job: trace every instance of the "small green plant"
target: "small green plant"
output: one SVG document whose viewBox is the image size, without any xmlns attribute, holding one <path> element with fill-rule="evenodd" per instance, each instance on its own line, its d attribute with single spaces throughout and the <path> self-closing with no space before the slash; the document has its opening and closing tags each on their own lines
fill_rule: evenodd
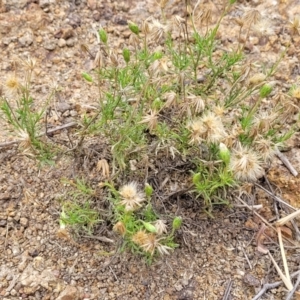
<svg viewBox="0 0 300 300">
<path fill-rule="evenodd" d="M 62 211 L 60 215 L 60 227 L 63 228 L 67 226 L 74 230 L 77 233 L 87 232 L 88 234 L 92 234 L 95 225 L 96 225 L 101 221 L 99 217 L 99 213 L 95 209 L 91 208 L 91 204 L 87 201 L 81 204 L 74 201 L 68 201 L 63 204 Z"/>
<path fill-rule="evenodd" d="M 67 199 L 62 201 L 62 211 L 60 215 L 60 227 L 63 228 L 68 227 L 78 234 L 85 232 L 91 235 L 95 226 L 101 221 L 99 212 L 92 207 L 93 198 L 95 195 L 95 191 L 83 180 L 78 178 L 74 181 L 65 179 L 62 181 L 65 185 L 69 185 L 73 188 L 68 193 Z"/>
<path fill-rule="evenodd" d="M 113 204 L 114 224 L 113 228 L 117 233 L 121 235 L 124 241 L 123 244 L 122 249 L 129 249 L 136 253 L 142 254 L 146 259 L 148 263 L 152 262 L 153 258 L 159 255 L 169 254 L 169 252 L 178 246 L 174 241 L 174 232 L 180 228 L 182 220 L 178 217 L 174 218 L 170 228 L 165 220 L 160 219 L 158 215 L 153 209 L 151 202 L 153 188 L 147 184 L 143 192 L 138 189 L 137 183 L 133 182 L 123 185 L 118 191 L 111 185 L 107 183 L 106 184 L 111 194 L 110 200 Z"/>
<path fill-rule="evenodd" d="M 0 97 L 0 109 L 2 112 L 1 117 L 8 122 L 20 140 L 20 148 L 27 153 L 29 149 L 33 155 L 43 162 L 51 162 L 52 156 L 54 155 L 50 148 L 50 146 L 43 141 L 41 131 L 41 122 L 43 119 L 46 108 L 53 94 L 51 94 L 42 108 L 37 109 L 33 99 L 30 93 L 31 81 L 36 63 L 34 59 L 23 60 L 22 62 L 25 69 L 25 76 L 22 83 L 16 75 L 12 75 L 8 77 L 4 85 L 4 97 Z"/>
</svg>

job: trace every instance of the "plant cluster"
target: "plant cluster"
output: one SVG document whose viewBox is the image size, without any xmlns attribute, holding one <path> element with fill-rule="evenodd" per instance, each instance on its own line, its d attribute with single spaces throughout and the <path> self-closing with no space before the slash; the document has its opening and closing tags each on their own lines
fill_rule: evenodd
<svg viewBox="0 0 300 300">
<path fill-rule="evenodd" d="M 34 70 L 36 66 L 36 60 L 31 58 L 21 60 L 15 64 L 15 70 L 14 74 L 10 74 L 3 85 L 4 95 L 0 99 L 0 109 L 2 113 L 1 117 L 8 123 L 16 134 L 20 142 L 19 147 L 23 152 L 30 156 L 36 157 L 40 160 L 46 162 L 51 162 L 53 156 L 54 156 L 52 147 L 42 138 L 43 134 L 41 131 L 42 127 L 42 123 L 46 109 L 54 93 L 50 94 L 43 107 L 39 108 L 35 105 L 33 97 L 31 95 L 31 89 L 32 79 L 34 75 Z M 25 76 L 17 76 L 17 65 L 21 65 Z"/>
<path fill-rule="evenodd" d="M 177 216 L 169 230 L 164 220 L 160 219 L 151 204 L 152 187 L 146 186 L 143 192 L 138 190 L 138 183 L 120 184 L 120 173 L 130 179 L 140 177 L 130 165 L 130 161 L 151 161 L 154 169 L 157 156 L 173 160 L 189 161 L 190 170 L 185 170 L 190 177 L 191 192 L 204 203 L 204 208 L 210 215 L 214 204 L 228 204 L 228 189 L 233 188 L 244 182 L 254 182 L 264 175 L 264 170 L 280 147 L 296 131 L 299 111 L 297 102 L 300 97 L 300 88 L 295 84 L 286 95 L 280 92 L 272 79 L 285 51 L 272 66 L 246 62 L 244 55 L 245 42 L 252 33 L 265 40 L 274 32 L 265 24 L 267 20 L 256 10 L 246 11 L 244 18 L 236 19 L 240 27 L 238 40 L 242 41 L 236 48 L 222 48 L 217 38 L 221 21 L 233 7 L 234 1 L 230 0 L 218 20 L 211 26 L 212 11 L 199 9 L 200 1 L 192 8 L 186 0 L 186 17 L 174 16 L 167 21 L 164 11 L 168 1 L 160 1 L 162 14 L 160 21 L 151 17 L 138 24 L 128 21 L 131 36 L 121 50 L 110 46 L 110 38 L 104 28 L 98 30 L 99 49 L 94 62 L 95 68 L 93 73 L 82 72 L 82 77 L 90 84 L 97 85 L 99 92 L 99 108 L 94 115 L 84 115 L 82 119 L 81 144 L 87 135 L 105 139 L 111 147 L 112 162 L 102 159 L 99 168 L 109 180 L 103 185 L 107 188 L 108 198 L 113 208 L 112 221 L 114 230 L 124 238 L 124 245 L 146 254 L 149 259 L 157 253 L 164 254 L 175 247 L 174 232 L 181 225 L 181 219 Z M 5 86 L 16 92 L 17 101 L 15 109 L 11 104 L 8 95 L 2 99 L 1 108 L 8 122 L 19 132 L 26 134 L 26 141 L 40 151 L 42 146 L 37 129 L 44 111 L 36 112 L 32 106 L 33 101 L 29 94 L 29 84 L 21 85 L 11 79 Z M 89 204 L 78 206 L 64 205 L 62 217 L 65 223 L 84 225 L 90 232 L 98 217 L 91 210 Z M 147 182 L 147 174 L 142 174 L 143 181 Z M 82 44 L 82 50 L 88 52 L 88 47 Z M 31 66 L 26 83 L 30 82 Z M 113 187 L 121 185 L 120 190 Z"/>
<path fill-rule="evenodd" d="M 181 217 L 174 217 L 170 225 L 168 225 L 166 220 L 161 219 L 152 207 L 151 200 L 153 189 L 149 184 L 146 184 L 144 191 L 140 191 L 136 182 L 131 182 L 124 185 L 117 190 L 111 185 L 107 183 L 106 185 L 110 191 L 110 200 L 113 206 L 114 223 L 113 230 L 122 236 L 124 242 L 122 248 L 126 247 L 145 256 L 148 261 L 150 262 L 156 254 L 169 254 L 169 251 L 172 250 L 178 246 L 174 241 L 174 232 L 180 228 L 182 221 Z"/>
</svg>

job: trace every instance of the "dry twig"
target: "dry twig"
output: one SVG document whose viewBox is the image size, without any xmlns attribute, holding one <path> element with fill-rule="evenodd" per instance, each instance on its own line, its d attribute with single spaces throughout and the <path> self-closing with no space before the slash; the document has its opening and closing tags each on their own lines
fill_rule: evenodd
<svg viewBox="0 0 300 300">
<path fill-rule="evenodd" d="M 285 273 L 285 281 L 282 277 L 282 279 L 284 282 L 287 288 L 290 290 L 294 287 L 293 286 L 291 282 L 290 276 L 288 268 L 287 261 L 284 249 L 282 238 L 281 228 L 279 227 L 277 227 L 278 238 L 281 252 L 282 259 L 284 267 Z"/>
<path fill-rule="evenodd" d="M 224 295 L 222 299 L 222 300 L 226 300 L 230 299 L 230 293 L 232 285 L 232 280 L 230 279 L 227 285 L 226 289 L 224 293 Z"/>
<path fill-rule="evenodd" d="M 46 132 L 39 134 L 38 137 L 40 137 L 46 134 L 50 134 L 60 130 L 76 126 L 79 123 L 75 122 L 72 122 L 65 124 L 54 128 L 46 131 Z M 0 143 L 0 148 L 5 147 L 12 145 L 21 143 L 23 141 L 21 140 L 14 140 L 16 141 L 12 141 Z"/>
<path fill-rule="evenodd" d="M 282 281 L 278 281 L 273 283 L 268 283 L 264 284 L 261 290 L 257 293 L 255 297 L 250 300 L 256 300 L 260 299 L 260 297 L 264 295 L 268 290 L 273 289 L 281 285 L 282 283 Z M 293 278 L 300 275 L 300 270 L 297 271 L 291 274 L 291 278 Z"/>
<path fill-rule="evenodd" d="M 293 288 L 287 295 L 286 300 L 291 300 L 293 296 L 296 291 L 296 290 L 300 283 L 300 274 L 299 272 L 297 279 L 297 280 Z"/>
<path fill-rule="evenodd" d="M 277 148 L 276 150 L 276 154 L 278 157 L 286 167 L 291 173 L 292 175 L 296 177 L 298 174 L 298 173 L 295 169 L 291 164 L 285 155 L 281 153 Z"/>
<path fill-rule="evenodd" d="M 294 211 L 296 211 L 296 209 L 292 206 L 280 198 L 269 191 L 262 186 L 256 183 L 255 182 L 255 186 L 257 186 L 258 187 L 269 195 L 275 200 L 289 208 L 293 210 Z"/>
</svg>

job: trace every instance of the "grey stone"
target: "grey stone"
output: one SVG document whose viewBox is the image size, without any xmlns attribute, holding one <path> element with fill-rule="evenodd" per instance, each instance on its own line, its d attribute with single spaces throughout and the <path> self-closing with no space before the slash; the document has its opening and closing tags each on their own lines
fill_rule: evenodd
<svg viewBox="0 0 300 300">
<path fill-rule="evenodd" d="M 58 45 L 61 49 L 62 48 L 66 46 L 66 40 L 61 38 L 61 39 L 58 40 Z"/>
<path fill-rule="evenodd" d="M 43 9 L 47 8 L 51 5 L 49 4 L 55 4 L 55 0 L 40 0 L 39 2 L 39 6 Z"/>
<path fill-rule="evenodd" d="M 45 41 L 44 45 L 43 45 L 46 50 L 53 51 L 56 47 L 56 41 L 52 40 L 48 40 L 46 41 Z"/>
<path fill-rule="evenodd" d="M 29 32 L 25 32 L 23 36 L 19 38 L 19 42 L 23 47 L 27 47 L 31 45 L 33 42 L 33 34 Z"/>
<path fill-rule="evenodd" d="M 23 9 L 27 4 L 28 0 L 6 0 L 6 1 L 4 0 L 4 1 L 3 5 L 4 3 L 8 9 L 15 8 L 19 9 Z"/>
</svg>

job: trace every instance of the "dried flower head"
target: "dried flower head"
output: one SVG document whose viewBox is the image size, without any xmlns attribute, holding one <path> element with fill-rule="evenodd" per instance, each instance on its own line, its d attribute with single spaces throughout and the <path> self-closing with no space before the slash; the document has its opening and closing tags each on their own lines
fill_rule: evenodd
<svg viewBox="0 0 300 300">
<path fill-rule="evenodd" d="M 251 85 L 256 85 L 262 82 L 266 79 L 266 75 L 262 73 L 258 73 L 254 74 L 251 78 L 250 76 L 249 83 Z"/>
<path fill-rule="evenodd" d="M 299 86 L 296 86 L 292 87 L 290 91 L 290 95 L 294 98 L 297 98 L 295 99 L 300 100 L 300 88 Z"/>
<path fill-rule="evenodd" d="M 115 51 L 111 51 L 109 55 L 109 59 L 113 66 L 116 67 L 119 65 L 118 56 L 117 52 Z"/>
<path fill-rule="evenodd" d="M 226 135 L 225 129 L 222 122 L 221 118 L 215 114 L 211 112 L 207 112 L 201 119 L 201 123 L 202 122 L 205 128 L 205 132 L 203 136 L 203 137 L 207 142 L 212 143 L 219 143 Z"/>
<path fill-rule="evenodd" d="M 147 243 L 148 237 L 150 235 L 143 230 L 139 230 L 139 231 L 135 233 L 132 237 L 132 241 L 136 244 L 140 246 L 145 245 L 143 244 Z"/>
<path fill-rule="evenodd" d="M 212 20 L 212 10 L 209 6 L 209 8 L 205 8 L 198 11 L 201 12 L 197 15 L 196 19 L 200 24 L 204 25 L 208 25 Z"/>
<path fill-rule="evenodd" d="M 146 35 L 150 34 L 151 30 L 150 25 L 148 21 L 149 20 L 144 20 L 142 23 L 141 30 L 144 35 Z"/>
<path fill-rule="evenodd" d="M 181 29 L 182 27 L 185 23 L 185 19 L 179 16 L 180 15 L 177 15 L 173 16 L 173 20 L 172 18 L 173 23 Z"/>
<path fill-rule="evenodd" d="M 160 59 L 158 59 L 153 62 L 150 66 L 149 69 L 153 78 L 159 77 L 158 76 L 159 74 L 167 72 L 169 68 L 168 67 L 168 59 L 167 57 L 163 57 Z"/>
<path fill-rule="evenodd" d="M 226 110 L 224 106 L 218 105 L 214 107 L 213 108 L 212 110 L 217 116 L 222 117 L 224 114 L 225 110 Z"/>
<path fill-rule="evenodd" d="M 268 18 L 263 18 L 258 22 L 252 25 L 252 28 L 255 33 L 260 37 L 266 37 L 274 34 L 275 32 L 273 28 L 273 24 L 271 22 Z"/>
<path fill-rule="evenodd" d="M 270 112 L 265 111 L 261 111 L 255 116 L 250 130 L 250 136 L 254 137 L 260 134 L 267 133 L 271 128 L 274 123 L 278 117 L 278 114 L 272 111 Z"/>
<path fill-rule="evenodd" d="M 145 197 L 143 193 L 138 190 L 137 184 L 136 182 L 132 182 L 130 183 L 125 185 L 120 188 L 119 193 L 121 197 L 121 199 L 120 204 L 125 206 L 125 210 L 127 211 L 131 211 L 136 209 L 141 206 L 141 204 L 145 199 Z"/>
<path fill-rule="evenodd" d="M 158 250 L 160 254 L 169 254 L 168 250 L 172 250 L 172 248 L 167 246 L 163 245 L 160 243 L 161 239 L 157 239 L 156 235 L 152 233 L 149 233 L 149 234 L 144 231 L 140 230 L 132 237 L 132 241 L 138 245 L 143 249 L 143 251 L 150 253 L 151 257 L 153 255 L 156 249 Z"/>
<path fill-rule="evenodd" d="M 201 120 L 196 120 L 192 122 L 190 122 L 187 126 L 187 127 L 191 133 L 190 136 L 190 144 L 197 144 L 201 142 L 202 140 L 202 136 L 205 132 L 205 129 Z"/>
<path fill-rule="evenodd" d="M 164 25 L 157 20 L 156 19 L 152 19 L 151 38 L 154 42 L 159 44 L 162 40 L 166 34 L 169 30 L 169 26 L 165 25 Z"/>
<path fill-rule="evenodd" d="M 21 60 L 22 63 L 26 70 L 31 71 L 33 71 L 36 66 L 37 62 L 35 58 L 32 58 L 28 57 L 27 59 Z"/>
<path fill-rule="evenodd" d="M 233 173 L 234 177 L 238 180 L 243 181 L 255 181 L 264 175 L 264 170 L 261 165 L 261 161 L 256 153 L 252 150 L 248 148 L 244 147 L 239 144 L 237 148 L 233 150 L 229 166 L 229 168 Z"/>
<path fill-rule="evenodd" d="M 123 236 L 124 236 L 126 232 L 126 228 L 123 222 L 120 221 L 118 222 L 113 226 L 113 230 Z"/>
<path fill-rule="evenodd" d="M 171 107 L 176 106 L 177 94 L 173 91 L 169 91 L 171 92 L 168 92 L 163 95 L 163 99 L 166 100 L 164 107 L 167 108 Z"/>
<path fill-rule="evenodd" d="M 247 11 L 246 12 L 243 19 L 244 20 L 244 24 L 248 25 L 246 26 L 254 25 L 261 21 L 262 20 L 262 16 L 260 12 L 256 9 L 251 9 Z"/>
<path fill-rule="evenodd" d="M 266 139 L 261 137 L 254 141 L 254 148 L 257 153 L 261 156 L 264 162 L 268 162 L 275 156 L 276 152 L 276 145 L 270 139 Z"/>
<path fill-rule="evenodd" d="M 20 141 L 19 148 L 23 150 L 24 151 L 29 151 L 27 150 L 31 149 L 32 144 L 30 136 L 26 130 L 21 130 L 21 128 L 18 132 L 18 137 Z"/>
<path fill-rule="evenodd" d="M 289 28 L 291 32 L 292 35 L 298 34 L 299 36 L 300 22 L 300 18 L 298 14 L 297 16 L 296 16 L 290 21 L 289 22 Z"/>
<path fill-rule="evenodd" d="M 199 96 L 192 95 L 188 95 L 186 98 L 188 103 L 188 105 L 193 111 L 193 112 L 197 114 L 201 112 L 205 109 L 205 103 L 203 99 Z"/>
<path fill-rule="evenodd" d="M 141 124 L 146 123 L 148 128 L 150 131 L 151 132 L 155 129 L 156 129 L 158 122 L 158 113 L 156 111 L 150 110 L 150 113 L 142 118 L 142 120 L 138 123 Z"/>
<path fill-rule="evenodd" d="M 156 231 L 158 235 L 162 235 L 163 233 L 167 233 L 167 228 L 166 221 L 164 220 L 160 220 L 160 219 L 156 221 L 155 220 L 154 225 L 156 229 Z"/>
<path fill-rule="evenodd" d="M 4 93 L 4 95 L 8 98 L 13 98 L 19 95 L 21 91 L 22 86 L 18 78 L 14 75 L 10 75 L 5 82 L 3 87 Z"/>
<path fill-rule="evenodd" d="M 103 159 L 99 160 L 96 167 L 97 171 L 102 171 L 102 176 L 105 178 L 109 177 L 110 174 L 109 167 L 108 163 L 106 159 Z"/>
</svg>

